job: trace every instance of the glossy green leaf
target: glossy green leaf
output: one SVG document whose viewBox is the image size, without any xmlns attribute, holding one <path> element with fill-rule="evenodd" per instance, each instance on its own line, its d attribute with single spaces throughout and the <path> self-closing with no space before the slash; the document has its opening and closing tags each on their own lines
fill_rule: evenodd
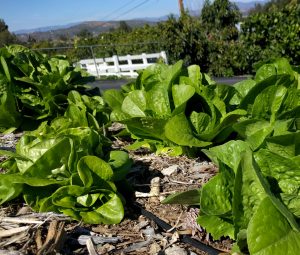
<svg viewBox="0 0 300 255">
<path fill-rule="evenodd" d="M 41 187 L 33 187 L 28 185 L 24 185 L 23 193 L 23 197 L 26 203 L 27 204 L 34 210 L 40 212 L 45 212 L 50 211 L 55 212 L 59 212 L 57 206 L 55 206 L 52 202 L 52 194 L 56 191 L 59 186 L 55 185 L 44 186 L 43 188 L 43 192 L 41 192 Z"/>
<path fill-rule="evenodd" d="M 266 142 L 267 148 L 272 152 L 287 158 L 292 158 L 292 157 L 300 155 L 300 132 L 295 132 L 297 133 L 292 133 L 284 135 L 274 136 L 267 139 Z"/>
<path fill-rule="evenodd" d="M 281 193 L 280 196 L 284 204 L 293 215 L 298 218 L 300 217 L 300 195 L 296 194 L 293 194 Z"/>
<path fill-rule="evenodd" d="M 58 189 L 53 193 L 52 198 L 52 202 L 57 206 L 59 206 L 65 208 L 74 208 L 77 202 L 77 198 L 84 194 L 85 190 L 83 187 L 72 185 L 68 186 L 65 186 Z"/>
<path fill-rule="evenodd" d="M 172 94 L 174 102 L 175 108 L 176 108 L 185 103 L 193 96 L 195 92 L 195 88 L 191 86 L 187 85 L 176 85 L 172 87 Z"/>
<path fill-rule="evenodd" d="M 128 153 L 127 153 L 123 151 L 111 151 L 109 156 L 109 160 L 108 162 L 112 168 L 113 170 L 113 180 L 116 181 L 120 181 L 125 178 L 129 171 L 132 165 L 132 159 L 130 159 Z"/>
<path fill-rule="evenodd" d="M 232 208 L 232 203 L 234 180 L 234 175 L 233 171 L 220 162 L 219 164 L 219 173 L 215 176 L 210 179 L 207 183 L 202 186 L 201 192 L 200 207 L 202 212 L 207 215 L 225 215 L 231 212 Z"/>
<path fill-rule="evenodd" d="M 207 149 L 203 149 L 202 151 L 217 165 L 220 161 L 228 166 L 236 173 L 237 170 L 240 163 L 241 157 L 240 157 L 242 153 L 243 152 L 250 149 L 248 144 L 246 142 L 239 140 L 235 140 L 237 141 L 230 141 L 222 145 L 211 147 L 213 148 Z"/>
<path fill-rule="evenodd" d="M 168 66 L 166 69 L 166 71 L 161 73 L 161 76 L 165 78 L 163 79 L 168 87 L 167 86 L 167 90 L 171 84 L 172 85 L 176 80 L 179 76 L 182 71 L 183 67 L 183 62 L 184 61 L 180 60 L 173 65 Z"/>
<path fill-rule="evenodd" d="M 191 80 L 194 85 L 194 87 L 198 87 L 201 84 L 202 80 L 202 75 L 200 71 L 200 67 L 197 65 L 192 65 L 187 68 L 188 70 L 188 76 Z"/>
<path fill-rule="evenodd" d="M 118 196 L 117 194 L 109 193 L 106 196 L 107 202 L 102 205 L 93 211 L 85 212 L 80 212 L 80 215 L 85 223 L 94 224 L 98 224 L 102 223 L 107 224 L 118 224 L 123 219 L 124 215 L 124 210 L 123 205 L 121 200 Z"/>
<path fill-rule="evenodd" d="M 247 229 L 248 224 L 254 213 L 257 209 L 262 200 L 267 196 L 268 184 L 262 175 L 258 167 L 254 161 L 252 157 L 252 152 L 248 151 L 242 154 L 240 166 L 237 171 L 235 179 L 235 183 L 233 201 L 233 214 L 236 232 L 237 234 L 240 230 Z"/>
<path fill-rule="evenodd" d="M 192 122 L 193 126 L 199 135 L 201 133 L 211 129 L 211 117 L 209 114 L 202 112 L 198 113 L 194 111 L 193 111 L 190 116 L 191 124 Z"/>
<path fill-rule="evenodd" d="M 0 56 L 0 62 L 2 66 L 4 72 L 9 83 L 10 81 L 11 83 L 11 77 L 7 63 L 4 57 L 2 56 Z"/>
<path fill-rule="evenodd" d="M 212 215 L 199 215 L 197 219 L 197 223 L 212 235 L 213 239 L 216 240 L 220 239 L 222 237 L 227 237 L 227 236 L 232 239 L 234 239 L 234 228 L 233 224 L 220 217 Z"/>
<path fill-rule="evenodd" d="M 283 101 L 285 98 L 288 89 L 283 86 L 272 86 L 267 88 L 258 95 L 257 96 L 254 102 L 252 109 L 252 116 L 253 118 L 262 119 L 270 119 L 272 123 L 276 120 L 276 116 L 278 111 L 279 111 Z"/>
<path fill-rule="evenodd" d="M 291 255 L 298 254 L 300 247 L 300 232 L 296 231 L 292 229 L 289 223 L 282 213 L 275 207 L 270 198 L 266 197 L 266 198 L 262 200 L 252 218 L 250 222 L 247 230 L 248 240 L 248 245 L 250 254 L 259 255 L 281 255 L 283 251 L 284 254 Z"/>
<path fill-rule="evenodd" d="M 23 189 L 23 183 L 21 182 L 19 183 L 14 181 L 18 178 L 18 175 L 10 174 L 0 174 L 0 204 L 2 204 L 19 196 L 21 193 Z"/>
<path fill-rule="evenodd" d="M 177 144 L 182 146 L 197 147 L 205 147 L 211 144 L 211 142 L 202 141 L 195 136 L 189 123 L 185 115 L 183 114 L 178 114 L 170 119 L 166 124 L 165 127 L 165 134 L 168 139 Z"/>
<path fill-rule="evenodd" d="M 168 196 L 168 197 L 164 199 L 161 203 L 166 204 L 179 204 L 194 205 L 198 205 L 200 202 L 201 189 L 196 189 L 194 190 L 190 190 L 181 192 L 177 192 Z"/>
<path fill-rule="evenodd" d="M 113 176 L 113 171 L 110 165 L 100 158 L 96 156 L 84 156 L 79 160 L 78 165 L 78 172 L 80 176 L 84 176 L 87 175 L 84 173 L 88 171 L 95 174 L 104 180 L 111 180 Z M 84 181 L 89 179 L 88 177 L 83 177 Z M 85 183 L 90 184 L 90 180 Z"/>
<path fill-rule="evenodd" d="M 160 118 L 164 118 L 170 116 L 171 114 L 171 106 L 170 104 L 168 91 L 165 87 L 160 84 L 158 84 L 154 86 L 148 91 L 146 95 L 147 99 L 147 108 L 152 111 L 153 115 Z"/>
<path fill-rule="evenodd" d="M 127 125 L 127 129 L 128 129 L 130 133 L 134 134 L 137 137 L 145 139 L 154 139 L 163 141 L 167 139 L 166 138 L 164 131 L 165 125 L 167 121 L 167 119 L 163 119 L 151 117 L 147 117 L 143 118 L 133 118 L 122 122 Z"/>
<path fill-rule="evenodd" d="M 124 96 L 121 91 L 111 89 L 113 90 L 106 90 L 103 95 L 103 97 L 105 101 L 113 111 L 112 110 L 111 116 L 112 120 L 119 121 L 127 118 L 127 114 L 123 113 L 122 109 L 121 111 L 123 100 L 124 102 Z"/>
<path fill-rule="evenodd" d="M 17 109 L 15 101 L 13 94 L 9 88 L 9 82 L 6 77 L 2 74 L 0 72 L 0 126 L 0 132 L 4 132 L 7 129 L 12 127 L 16 128 L 20 126 L 21 120 L 21 116 Z"/>
<path fill-rule="evenodd" d="M 299 111 L 300 107 L 300 89 L 294 88 L 289 88 L 287 91 L 286 96 L 281 105 L 280 111 L 278 113 L 278 118 L 281 119 L 285 119 L 299 117 L 300 115 Z"/>
<path fill-rule="evenodd" d="M 159 155 L 166 155 L 176 157 L 176 156 L 180 156 L 184 154 L 184 149 L 180 146 L 166 146 L 159 144 L 157 144 L 155 148 L 156 148 L 156 154 Z"/>
<path fill-rule="evenodd" d="M 292 68 L 289 62 L 286 58 L 279 58 L 273 61 L 273 65 L 275 66 L 277 73 L 278 74 L 288 74 L 293 75 L 294 73 Z"/>
<path fill-rule="evenodd" d="M 233 97 L 238 94 L 238 92 L 236 88 L 236 85 L 232 86 L 225 85 L 221 84 L 217 84 L 215 85 L 211 85 L 213 88 L 214 86 L 215 98 L 217 98 L 224 103 L 225 108 L 229 106 L 231 103 Z"/>
<path fill-rule="evenodd" d="M 230 102 L 232 104 L 239 104 L 242 98 L 247 95 L 247 94 L 256 84 L 256 82 L 255 81 L 251 79 L 247 79 L 234 84 L 235 89 L 238 91 L 238 94 L 234 96 Z"/>
<path fill-rule="evenodd" d="M 94 205 L 99 197 L 99 194 L 88 194 L 84 195 L 77 197 L 76 202 L 83 206 L 88 207 L 90 207 Z"/>
<path fill-rule="evenodd" d="M 268 78 L 277 74 L 277 71 L 274 65 L 272 64 L 265 64 L 257 70 L 255 77 L 256 82 L 260 82 Z"/>
<path fill-rule="evenodd" d="M 268 121 L 257 119 L 250 119 L 248 120 L 240 121 L 240 122 L 233 125 L 234 130 L 236 130 L 241 137 L 245 139 L 245 141 L 249 143 L 250 147 L 254 150 L 258 149 L 263 143 L 264 142 L 266 138 L 270 136 L 274 129 L 274 126 Z"/>
<path fill-rule="evenodd" d="M 288 75 L 280 75 L 276 76 L 271 76 L 268 78 L 264 79 L 259 82 L 248 91 L 247 95 L 244 96 L 240 103 L 240 108 L 250 111 L 252 106 L 258 95 L 268 87 L 271 86 L 279 86 L 290 87 L 293 82 L 290 76 Z"/>
<path fill-rule="evenodd" d="M 247 113 L 243 110 L 239 109 L 233 111 L 226 114 L 219 120 L 220 122 L 219 124 L 215 124 L 212 128 L 212 125 L 208 130 L 203 132 L 204 133 L 198 132 L 198 137 L 206 141 L 211 141 L 217 137 L 219 142 L 225 141 L 230 134 L 233 130 L 232 128 L 233 124 L 237 123 L 237 120 L 242 116 L 246 114 Z M 222 131 L 228 129 L 231 131 L 222 133 Z"/>
<path fill-rule="evenodd" d="M 295 161 L 291 158 L 284 157 L 266 149 L 262 149 L 255 153 L 255 158 L 261 170 L 265 176 L 269 176 L 274 178 L 277 180 L 277 184 L 284 193 L 291 194 L 296 194 L 299 192 L 300 180 L 300 167 L 297 161 Z"/>
<path fill-rule="evenodd" d="M 20 172 L 27 176 L 45 178 L 48 176 L 52 176 L 53 177 L 57 175 L 51 171 L 60 168 L 64 166 L 65 170 L 62 172 L 61 176 L 68 177 L 69 175 L 68 169 L 69 163 L 70 158 L 72 154 L 72 142 L 67 138 L 61 138 L 57 139 L 50 139 L 39 142 L 31 146 L 25 146 L 18 151 L 17 152 L 32 160 L 31 161 L 25 160 L 25 161 L 18 158 L 16 160 Z"/>
<path fill-rule="evenodd" d="M 65 117 L 69 118 L 74 126 L 87 127 L 88 127 L 88 121 L 86 115 L 86 111 L 85 109 L 81 109 L 76 105 L 73 103 L 69 103 L 69 105 L 65 113 Z"/>
<path fill-rule="evenodd" d="M 144 111 L 146 110 L 147 105 L 146 98 L 146 94 L 145 92 L 140 90 L 136 90 L 129 93 L 125 98 L 122 104 L 122 108 L 121 106 L 122 111 L 126 113 L 132 117 L 145 117 L 146 115 Z"/>
</svg>

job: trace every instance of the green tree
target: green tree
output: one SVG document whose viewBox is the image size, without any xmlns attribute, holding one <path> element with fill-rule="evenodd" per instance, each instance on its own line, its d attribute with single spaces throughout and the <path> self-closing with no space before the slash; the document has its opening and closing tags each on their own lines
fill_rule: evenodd
<svg viewBox="0 0 300 255">
<path fill-rule="evenodd" d="M 292 1 L 283 7 L 271 8 L 268 12 L 256 13 L 251 15 L 245 19 L 241 27 L 242 28 L 240 41 L 245 45 L 245 53 L 247 57 L 249 65 L 249 69 L 251 69 L 253 64 L 260 61 L 265 61 L 272 58 L 285 57 L 289 59 L 292 64 L 300 65 L 300 43 L 299 45 L 300 37 L 300 4 L 296 1 Z"/>
<path fill-rule="evenodd" d="M 29 34 L 27 41 L 29 45 L 31 45 L 37 42 L 36 38 L 34 36 L 30 35 Z"/>
<path fill-rule="evenodd" d="M 166 22 L 159 24 L 159 28 L 161 36 L 162 44 L 167 51 L 168 49 L 168 54 L 171 63 L 175 62 L 180 59 L 183 59 L 186 65 L 199 64 L 204 71 L 207 70 L 207 38 L 205 34 L 199 18 L 190 16 L 189 14 L 185 12 L 177 20 L 175 16 L 170 16 Z"/>
<path fill-rule="evenodd" d="M 132 31 L 132 29 L 125 21 L 121 21 L 119 22 L 119 26 L 118 30 L 125 33 L 128 33 Z"/>
<path fill-rule="evenodd" d="M 218 32 L 219 36 L 220 36 L 226 40 L 237 39 L 238 35 L 238 31 L 236 25 L 241 19 L 241 14 L 237 6 L 233 3 L 228 0 L 216 0 L 211 3 L 210 0 L 205 0 L 203 8 L 201 12 L 201 19 L 202 23 L 206 29 L 209 33 Z"/>
<path fill-rule="evenodd" d="M 86 28 L 84 28 L 80 30 L 77 34 L 77 36 L 84 39 L 88 39 L 92 37 L 93 36 L 91 32 Z"/>
<path fill-rule="evenodd" d="M 236 5 L 228 0 L 216 0 L 212 2 L 206 0 L 200 15 L 201 22 L 208 40 L 207 58 L 208 64 L 208 72 L 216 76 L 231 76 L 235 74 L 240 74 L 243 70 L 239 60 L 239 53 L 237 50 L 241 46 L 238 42 L 239 31 L 236 26 L 241 21 L 241 13 Z"/>
<path fill-rule="evenodd" d="M 10 33 L 7 25 L 3 19 L 0 19 L 0 47 L 14 43 L 18 42 L 16 36 Z"/>
</svg>

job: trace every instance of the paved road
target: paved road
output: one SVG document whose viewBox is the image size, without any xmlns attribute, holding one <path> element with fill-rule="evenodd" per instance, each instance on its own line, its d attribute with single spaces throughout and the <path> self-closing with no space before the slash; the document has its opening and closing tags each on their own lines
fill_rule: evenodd
<svg viewBox="0 0 300 255">
<path fill-rule="evenodd" d="M 93 87 L 99 87 L 101 91 L 109 89 L 118 89 L 123 85 L 128 83 L 128 80 L 124 79 L 120 79 L 118 80 L 98 80 L 92 83 L 88 83 Z M 239 77 L 221 78 L 212 78 L 217 82 L 223 84 L 232 85 L 240 81 L 244 80 L 248 78 L 247 76 L 237 76 Z"/>
</svg>

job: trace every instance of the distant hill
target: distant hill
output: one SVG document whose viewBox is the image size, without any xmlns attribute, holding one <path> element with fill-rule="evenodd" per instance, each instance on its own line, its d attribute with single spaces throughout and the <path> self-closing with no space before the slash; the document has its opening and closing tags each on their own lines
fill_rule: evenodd
<svg viewBox="0 0 300 255">
<path fill-rule="evenodd" d="M 37 40 L 48 40 L 50 39 L 55 40 L 61 38 L 62 36 L 72 38 L 83 30 L 87 30 L 95 36 L 101 33 L 106 32 L 112 29 L 118 28 L 119 24 L 119 21 L 86 21 L 84 22 L 76 23 L 60 26 L 56 26 L 44 27 L 35 29 L 15 31 L 14 33 L 16 34 L 19 40 L 23 41 L 27 41 L 29 35 Z M 133 28 L 142 26 L 146 24 L 153 25 L 157 23 L 156 21 L 149 20 L 145 19 L 140 19 L 126 20 L 126 22 L 129 26 Z"/>
<path fill-rule="evenodd" d="M 35 28 L 31 29 L 25 29 L 14 31 L 12 32 L 17 35 L 22 34 L 27 34 L 37 32 L 45 32 L 53 30 L 63 29 L 67 29 L 68 28 L 79 24 L 83 22 L 78 22 L 74 23 L 71 23 L 64 25 L 51 26 Z"/>
</svg>

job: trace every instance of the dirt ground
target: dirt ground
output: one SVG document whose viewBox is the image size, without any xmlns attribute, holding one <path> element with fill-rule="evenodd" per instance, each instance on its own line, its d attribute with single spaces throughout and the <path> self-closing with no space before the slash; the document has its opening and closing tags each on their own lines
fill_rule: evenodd
<svg viewBox="0 0 300 255">
<path fill-rule="evenodd" d="M 196 222 L 196 218 L 199 211 L 198 207 L 162 204 L 161 201 L 169 195 L 176 192 L 199 188 L 219 171 L 216 166 L 200 158 L 193 159 L 183 156 L 177 157 L 159 156 L 142 149 L 129 154 L 135 162 L 128 176 L 128 180 L 134 190 L 125 206 L 125 216 L 123 221 L 116 225 L 90 225 L 74 221 L 65 216 L 52 213 L 35 213 L 20 200 L 16 200 L 0 206 L 0 255 L 5 254 L 19 255 L 24 254 L 127 254 L 135 255 L 148 254 L 165 254 L 169 255 L 194 254 L 225 254 L 230 252 L 232 241 L 225 238 L 220 241 L 215 241 Z M 124 147 L 124 141 L 118 140 L 114 142 L 114 147 L 119 149 Z"/>
</svg>

